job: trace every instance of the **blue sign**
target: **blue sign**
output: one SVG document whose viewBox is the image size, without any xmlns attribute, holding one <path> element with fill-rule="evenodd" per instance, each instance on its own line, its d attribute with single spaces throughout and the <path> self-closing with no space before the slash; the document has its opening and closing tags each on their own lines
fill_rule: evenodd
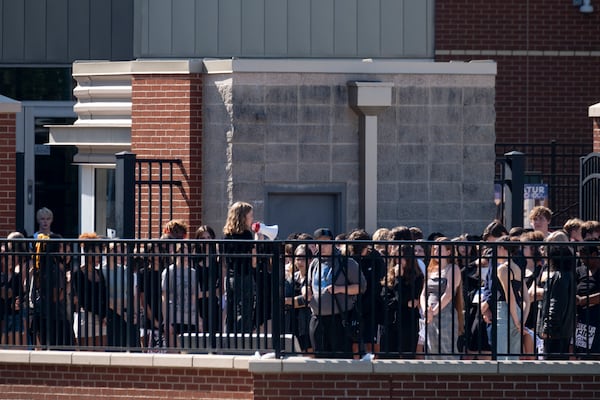
<svg viewBox="0 0 600 400">
<path fill-rule="evenodd" d="M 544 200 L 548 199 L 548 184 L 524 184 L 524 200 Z"/>
</svg>

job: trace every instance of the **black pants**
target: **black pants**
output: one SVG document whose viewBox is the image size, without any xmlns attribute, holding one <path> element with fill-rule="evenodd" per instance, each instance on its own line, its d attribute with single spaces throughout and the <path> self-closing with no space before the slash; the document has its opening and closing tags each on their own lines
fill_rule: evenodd
<svg viewBox="0 0 600 400">
<path fill-rule="evenodd" d="M 566 338 L 562 338 L 558 339 L 544 339 L 544 347 L 545 359 L 552 360 L 561 360 L 559 359 L 567 360 L 569 357 L 567 353 L 569 352 L 569 347 L 570 339 Z"/>
<path fill-rule="evenodd" d="M 109 346 L 114 347 L 140 347 L 139 332 L 139 327 L 133 323 L 130 327 L 122 316 L 116 313 L 110 308 L 107 313 L 107 341 Z"/>
<path fill-rule="evenodd" d="M 310 319 L 309 332 L 311 341 L 316 357 L 352 358 L 352 341 L 349 337 L 343 323 L 343 316 L 338 314 L 324 316 L 314 315 Z"/>
</svg>

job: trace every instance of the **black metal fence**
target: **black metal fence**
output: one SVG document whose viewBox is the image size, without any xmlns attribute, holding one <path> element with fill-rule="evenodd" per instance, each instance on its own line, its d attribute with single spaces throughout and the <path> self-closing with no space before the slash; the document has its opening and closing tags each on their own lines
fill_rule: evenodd
<svg viewBox="0 0 600 400">
<path fill-rule="evenodd" d="M 552 225 L 560 227 L 570 218 L 579 216 L 579 159 L 592 151 L 592 144 L 572 143 L 561 143 L 553 140 L 548 143 L 496 143 L 496 151 L 497 157 L 502 157 L 506 152 L 517 151 L 525 154 L 525 164 L 526 183 L 543 183 L 548 185 L 549 195 L 548 204 L 553 213 Z"/>
<path fill-rule="evenodd" d="M 600 243 L 488 242 L 449 241 L 437 242 L 296 241 L 138 240 L 5 240 L 0 241 L 0 308 L 1 344 L 3 348 L 34 349 L 253 354 L 273 352 L 276 357 L 298 354 L 320 357 L 361 357 L 372 354 L 379 358 L 528 359 L 572 358 L 600 358 L 600 338 L 596 331 L 600 325 Z"/>
</svg>

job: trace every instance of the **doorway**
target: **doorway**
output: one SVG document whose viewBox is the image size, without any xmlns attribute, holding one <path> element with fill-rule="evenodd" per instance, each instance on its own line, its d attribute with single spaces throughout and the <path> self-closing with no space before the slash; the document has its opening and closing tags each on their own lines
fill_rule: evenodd
<svg viewBox="0 0 600 400">
<path fill-rule="evenodd" d="M 277 185 L 266 187 L 267 191 L 265 207 L 265 224 L 270 225 L 277 224 L 279 228 L 278 239 L 285 239 L 290 233 L 313 233 L 316 228 L 326 227 L 332 230 L 334 234 L 343 233 L 345 226 L 345 185 L 341 184 L 317 185 L 301 184 L 299 185 Z"/>
<path fill-rule="evenodd" d="M 54 213 L 53 231 L 67 238 L 74 238 L 78 236 L 79 199 L 78 194 L 78 168 L 73 163 L 73 156 L 78 152 L 75 146 L 48 146 L 49 136 L 49 125 L 71 125 L 76 119 L 72 102 L 22 102 L 23 110 L 17 117 L 17 160 L 24 160 L 17 165 L 18 187 L 17 206 L 17 221 L 22 221 L 22 226 L 17 226 L 31 236 L 36 229 L 35 212 L 42 207 L 48 207 Z"/>
</svg>

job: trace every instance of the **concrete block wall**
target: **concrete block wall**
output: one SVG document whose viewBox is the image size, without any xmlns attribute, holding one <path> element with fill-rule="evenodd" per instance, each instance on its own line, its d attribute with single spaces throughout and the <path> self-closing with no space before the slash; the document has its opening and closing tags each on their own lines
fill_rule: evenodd
<svg viewBox="0 0 600 400">
<path fill-rule="evenodd" d="M 255 207 L 255 217 L 261 219 L 264 213 L 265 186 L 270 184 L 343 183 L 347 189 L 346 230 L 359 226 L 359 118 L 349 107 L 347 82 L 354 80 L 374 80 L 394 83 L 392 106 L 378 116 L 379 166 L 379 197 L 378 226 L 417 225 L 427 232 L 440 231 L 453 235 L 465 232 L 480 232 L 494 215 L 493 188 L 495 132 L 494 78 L 489 76 L 457 75 L 270 73 L 235 73 L 206 75 L 204 82 L 204 158 L 211 161 L 204 165 L 203 221 L 216 227 L 224 226 L 227 205 L 236 200 L 250 201 Z"/>
<path fill-rule="evenodd" d="M 4 237 L 16 229 L 16 214 L 15 210 L 16 198 L 16 113 L 0 113 L 0 236 Z"/>
</svg>

